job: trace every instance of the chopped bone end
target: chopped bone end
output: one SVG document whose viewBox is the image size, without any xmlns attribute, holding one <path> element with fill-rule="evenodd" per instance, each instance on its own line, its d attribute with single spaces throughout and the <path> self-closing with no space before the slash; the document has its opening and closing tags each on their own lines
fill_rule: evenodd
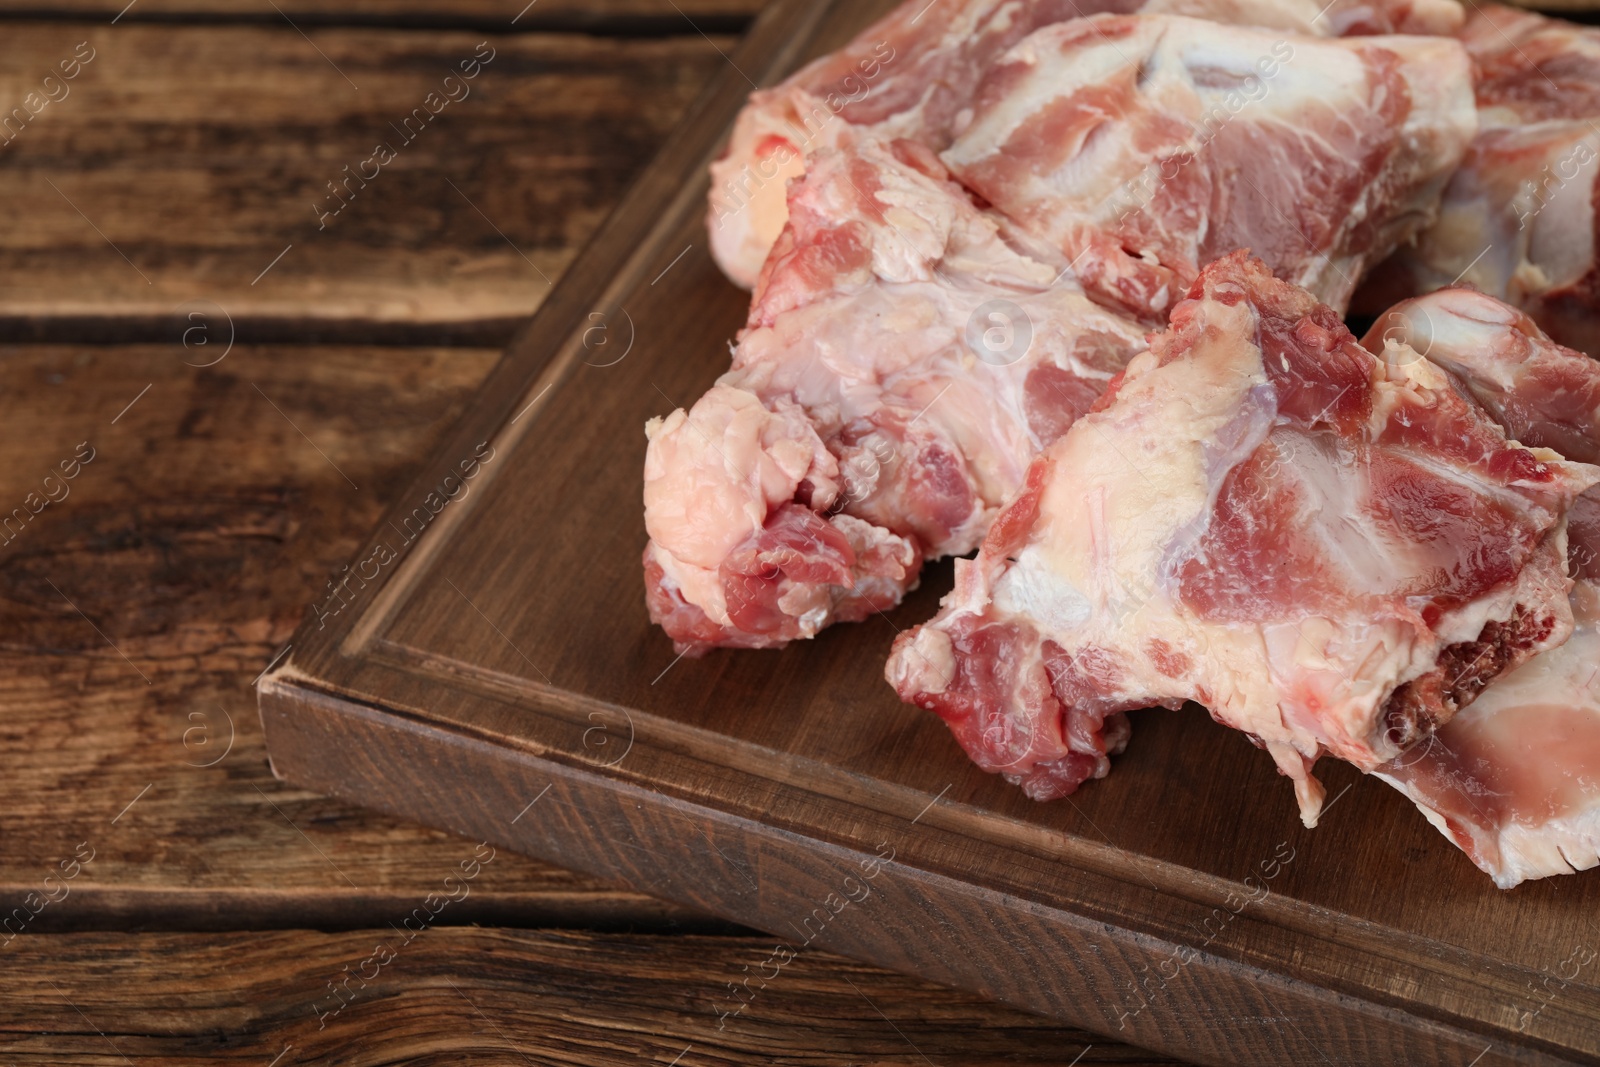
<svg viewBox="0 0 1600 1067">
<path fill-rule="evenodd" d="M 1567 458 L 1588 463 L 1600 462 L 1600 363 L 1549 338 L 1528 314 L 1486 294 L 1469 288 L 1449 288 L 1398 304 L 1379 317 L 1363 339 L 1364 346 L 1385 359 L 1397 358 L 1389 351 L 1419 353 L 1460 380 L 1464 388 L 1487 409 L 1509 435 L 1526 445 L 1552 449 Z"/>
<path fill-rule="evenodd" d="M 1062 753 L 1104 758 L 1107 720 L 1131 708 L 1199 701 L 1220 721 L 1257 738 L 1295 784 L 1304 820 L 1314 825 L 1322 799 L 1310 765 L 1327 753 L 1371 770 L 1400 754 L 1388 716 L 1396 693 L 1415 724 L 1444 723 L 1489 681 L 1566 638 L 1572 627 L 1565 564 L 1567 512 L 1600 471 L 1515 442 L 1445 373 L 1422 357 L 1381 360 L 1357 344 L 1330 309 L 1241 251 L 1206 267 L 1148 352 L 1134 358 L 1110 397 L 1035 460 L 1024 491 L 1001 512 L 975 561 L 958 565 L 957 583 L 934 620 L 898 640 L 886 674 L 904 700 L 942 714 L 974 760 L 1046 795 L 1062 794 Z M 1090 778 L 1104 765 L 1081 760 L 1064 777 Z M 1461 671 L 1438 676 L 1462 658 L 1463 644 L 1473 649 Z"/>
<path fill-rule="evenodd" d="M 1600 865 L 1600 486 L 1581 495 L 1567 517 L 1568 573 L 1575 579 L 1570 598 L 1576 629 L 1567 641 L 1500 675 L 1452 720 L 1374 772 L 1413 800 L 1426 817 L 1504 889 L 1525 881 Z M 1510 434 L 1526 445 L 1554 448 L 1570 458 L 1591 462 L 1600 459 L 1600 363 L 1552 341 L 1521 311 L 1473 289 L 1447 289 L 1398 305 L 1376 322 L 1362 343 L 1388 360 L 1420 351 L 1457 380 L 1462 391 L 1476 398 Z"/>
<path fill-rule="evenodd" d="M 1374 772 L 1408 796 L 1437 828 L 1504 889 L 1526 880 L 1587 869 L 1600 863 L 1600 695 L 1595 688 L 1600 662 L 1600 586 L 1583 581 L 1573 595 L 1577 627 L 1565 645 L 1541 653 L 1500 679 L 1438 732 Z"/>
<path fill-rule="evenodd" d="M 1384 718 L 1391 744 L 1404 750 L 1431 734 L 1462 707 L 1470 703 L 1512 664 L 1523 661 L 1532 649 L 1547 647 L 1556 620 L 1533 615 L 1519 608 L 1511 620 L 1504 622 L 1488 621 L 1476 639 L 1444 647 L 1433 670 L 1398 687 L 1385 705 Z"/>
<path fill-rule="evenodd" d="M 856 621 L 894 604 L 917 577 L 922 555 L 915 542 L 849 516 L 825 513 L 838 492 L 840 468 L 800 406 L 780 396 L 767 405 L 747 390 L 719 384 L 686 413 L 681 410 L 651 424 L 644 493 L 646 526 L 652 540 L 644 556 L 648 609 L 680 649 L 698 654 L 711 646 L 766 648 L 811 636 L 833 621 Z"/>
</svg>

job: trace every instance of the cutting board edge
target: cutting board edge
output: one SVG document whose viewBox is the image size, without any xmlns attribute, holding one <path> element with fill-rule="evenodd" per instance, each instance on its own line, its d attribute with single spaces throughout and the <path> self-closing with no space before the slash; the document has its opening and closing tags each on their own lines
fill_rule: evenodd
<svg viewBox="0 0 1600 1067">
<path fill-rule="evenodd" d="M 481 840 L 763 930 L 804 952 L 794 920 L 840 906 L 832 921 L 817 924 L 816 946 L 931 981 L 952 986 L 1124 1041 L 1202 1063 L 1241 1067 L 1289 1062 L 1454 1067 L 1569 1067 L 1594 1062 L 1588 1054 L 1513 1046 L 1514 1034 L 1451 1025 L 1220 955 L 1196 952 L 1182 970 L 1192 980 L 1163 987 L 1163 1010 L 1130 1012 L 1125 989 L 1169 962 L 1186 947 L 930 872 L 901 859 L 887 858 L 632 785 L 604 771 L 485 742 L 418 719 L 330 694 L 290 677 L 267 675 L 257 690 L 274 776 L 287 782 Z M 887 899 L 876 922 L 838 902 L 865 886 Z M 421 784 L 444 766 L 457 770 L 450 788 L 434 792 Z M 896 937 L 883 911 L 919 937 Z M 877 857 L 884 882 L 865 877 Z M 731 995 L 719 1010 L 730 1011 L 740 1002 Z M 990 932 L 975 940 L 973 924 Z M 719 1020 L 712 1004 L 707 1025 Z"/>
</svg>

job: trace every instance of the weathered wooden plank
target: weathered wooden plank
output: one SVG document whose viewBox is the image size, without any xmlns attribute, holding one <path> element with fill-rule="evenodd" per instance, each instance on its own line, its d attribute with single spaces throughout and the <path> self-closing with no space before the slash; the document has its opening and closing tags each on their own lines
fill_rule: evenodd
<svg viewBox="0 0 1600 1067">
<path fill-rule="evenodd" d="M 34 929 L 138 925 L 190 928 L 365 924 L 425 891 L 471 845 L 449 835 L 403 824 L 275 783 L 267 767 L 250 684 L 425 451 L 498 356 L 487 350 L 236 347 L 212 368 L 185 366 L 219 357 L 225 341 L 204 347 L 196 346 L 0 347 L 0 456 L 0 701 L 0 911 L 9 914 L 83 841 L 94 854 L 64 901 L 39 909 Z M 693 913 L 508 854 L 452 921 L 705 926 Z M 79 458 L 81 441 L 94 451 L 69 481 L 59 465 Z"/>
<path fill-rule="evenodd" d="M 293 657 L 262 682 L 262 704 L 276 769 L 292 781 L 425 821 L 433 819 L 765 929 L 1051 1014 L 1055 1018 L 1212 1064 L 1576 1065 L 1595 1061 L 1600 986 L 1580 978 L 1537 1007 L 1523 1008 L 1525 992 L 1569 954 L 1598 898 L 1593 880 L 1560 879 L 1502 894 L 1389 791 L 1360 781 L 1351 768 L 1327 768 L 1342 806 L 1314 832 L 1302 827 L 1272 762 L 1194 712 L 1136 715 L 1134 740 L 1110 777 L 1061 804 L 1041 804 L 967 762 L 938 719 L 899 703 L 883 681 L 883 657 L 894 634 L 926 617 L 951 572 L 936 567 L 900 609 L 777 652 L 678 657 L 642 609 L 638 481 L 645 443 L 631 428 L 700 394 L 717 375 L 723 344 L 743 309 L 699 246 L 701 161 L 740 95 L 721 82 L 717 103 L 688 124 L 585 253 L 406 496 L 426 495 L 478 440 L 502 441 L 506 457 L 468 503 L 433 524 L 398 566 L 364 571 L 353 609 L 299 632 Z M 598 293 L 627 312 L 636 341 L 625 361 L 589 362 L 587 315 Z M 806 40 L 800 21 L 820 10 L 793 0 L 756 25 L 738 59 L 752 70 L 780 44 Z M 892 848 L 894 871 L 874 885 L 872 909 L 820 908 Z M 584 740 L 599 717 L 629 731 L 626 758 L 598 760 Z M 540 821 L 511 826 L 529 778 L 551 784 Z M 393 555 L 391 530 L 378 528 L 361 559 Z M 847 24 L 862 10 L 843 2 L 820 9 Z M 1427 866 L 1421 890 L 1395 857 Z M 801 935 L 795 915 L 818 920 Z"/>
<path fill-rule="evenodd" d="M 705 38 L 686 26 L 682 36 L 648 40 L 577 35 L 234 26 L 87 25 L 57 22 L 8 24 L 0 64 L 0 116 L 13 124 L 0 134 L 0 194 L 12 209 L 0 242 L 0 318 L 159 317 L 187 300 L 208 299 L 240 321 L 510 322 L 529 313 L 723 59 L 730 38 Z"/>
<path fill-rule="evenodd" d="M 0 0 L 0 17 L 38 16 L 57 18 L 66 16 L 124 22 L 163 20 L 291 21 L 303 26 L 361 23 L 397 25 L 426 25 L 504 27 L 513 25 L 524 30 L 560 26 L 647 28 L 682 26 L 686 18 L 710 32 L 737 24 L 759 12 L 765 0 L 583 0 L 462 0 L 453 3 L 436 0 L 278 0 L 274 3 L 238 4 L 223 0 L 91 0 L 60 0 L 47 6 L 36 0 Z"/>
<path fill-rule="evenodd" d="M 411 941 L 386 924 L 370 930 L 331 935 L 296 931 L 210 935 L 75 934 L 17 938 L 0 956 L 0 1049 L 8 1063 L 162 1064 L 459 1063 L 608 1067 L 624 1063 L 727 1065 L 961 1064 L 966 1067 L 1030 1064 L 1154 1065 L 1175 1062 L 957 993 L 821 952 L 804 952 L 781 967 L 761 967 L 774 948 L 771 939 L 631 936 L 452 928 L 425 929 Z M 501 853 L 471 882 L 457 882 L 467 901 L 505 858 Z M 747 988 L 742 1011 L 730 987 Z M 399 926 L 407 911 L 382 915 Z"/>
</svg>

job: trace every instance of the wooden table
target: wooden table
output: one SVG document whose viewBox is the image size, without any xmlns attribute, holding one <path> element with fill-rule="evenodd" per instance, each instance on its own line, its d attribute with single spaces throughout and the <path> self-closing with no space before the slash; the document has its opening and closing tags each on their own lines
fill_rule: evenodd
<svg viewBox="0 0 1600 1067">
<path fill-rule="evenodd" d="M 770 940 L 697 913 L 458 838 L 381 817 L 276 783 L 267 769 L 251 685 L 486 374 L 515 325 L 528 315 L 718 65 L 760 0 L 204 0 L 70 0 L 45 17 L 30 0 L 3 0 L 0 109 L 25 108 L 0 139 L 0 184 L 9 224 L 0 234 L 0 516 L 0 802 L 0 1063 L 431 1063 L 1156 1064 L 1166 1059 L 834 956 L 808 953 L 754 1011 L 721 1028 L 713 1006 Z M 474 55 L 493 57 L 409 142 L 389 132 Z M 391 959 L 373 957 L 419 907 L 439 912 Z M 383 138 L 402 146 L 369 180 L 344 183 Z"/>
</svg>

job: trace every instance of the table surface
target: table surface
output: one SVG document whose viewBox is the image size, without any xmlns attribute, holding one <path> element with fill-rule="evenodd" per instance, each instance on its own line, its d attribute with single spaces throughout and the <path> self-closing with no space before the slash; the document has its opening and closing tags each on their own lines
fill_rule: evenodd
<svg viewBox="0 0 1600 1067">
<path fill-rule="evenodd" d="M 715 1008 L 771 939 L 671 904 L 279 784 L 267 768 L 251 685 L 488 372 L 515 326 L 531 312 L 725 56 L 761 0 L 145 0 L 65 0 L 48 15 L 28 0 L 0 1 L 0 114 L 23 107 L 0 138 L 0 178 L 9 224 L 0 234 L 0 515 L 0 798 L 0 1063 L 156 1063 L 809 1064 L 1155 1064 L 1173 1061 L 837 956 L 806 953 L 753 1011 L 720 1022 Z M 476 54 L 488 63 L 407 142 L 392 125 L 439 101 L 445 75 Z M 374 177 L 368 163 L 378 140 L 399 146 Z M 422 907 L 430 922 L 408 940 L 395 934 Z M 471 882 L 444 880 L 477 863 Z"/>
</svg>

